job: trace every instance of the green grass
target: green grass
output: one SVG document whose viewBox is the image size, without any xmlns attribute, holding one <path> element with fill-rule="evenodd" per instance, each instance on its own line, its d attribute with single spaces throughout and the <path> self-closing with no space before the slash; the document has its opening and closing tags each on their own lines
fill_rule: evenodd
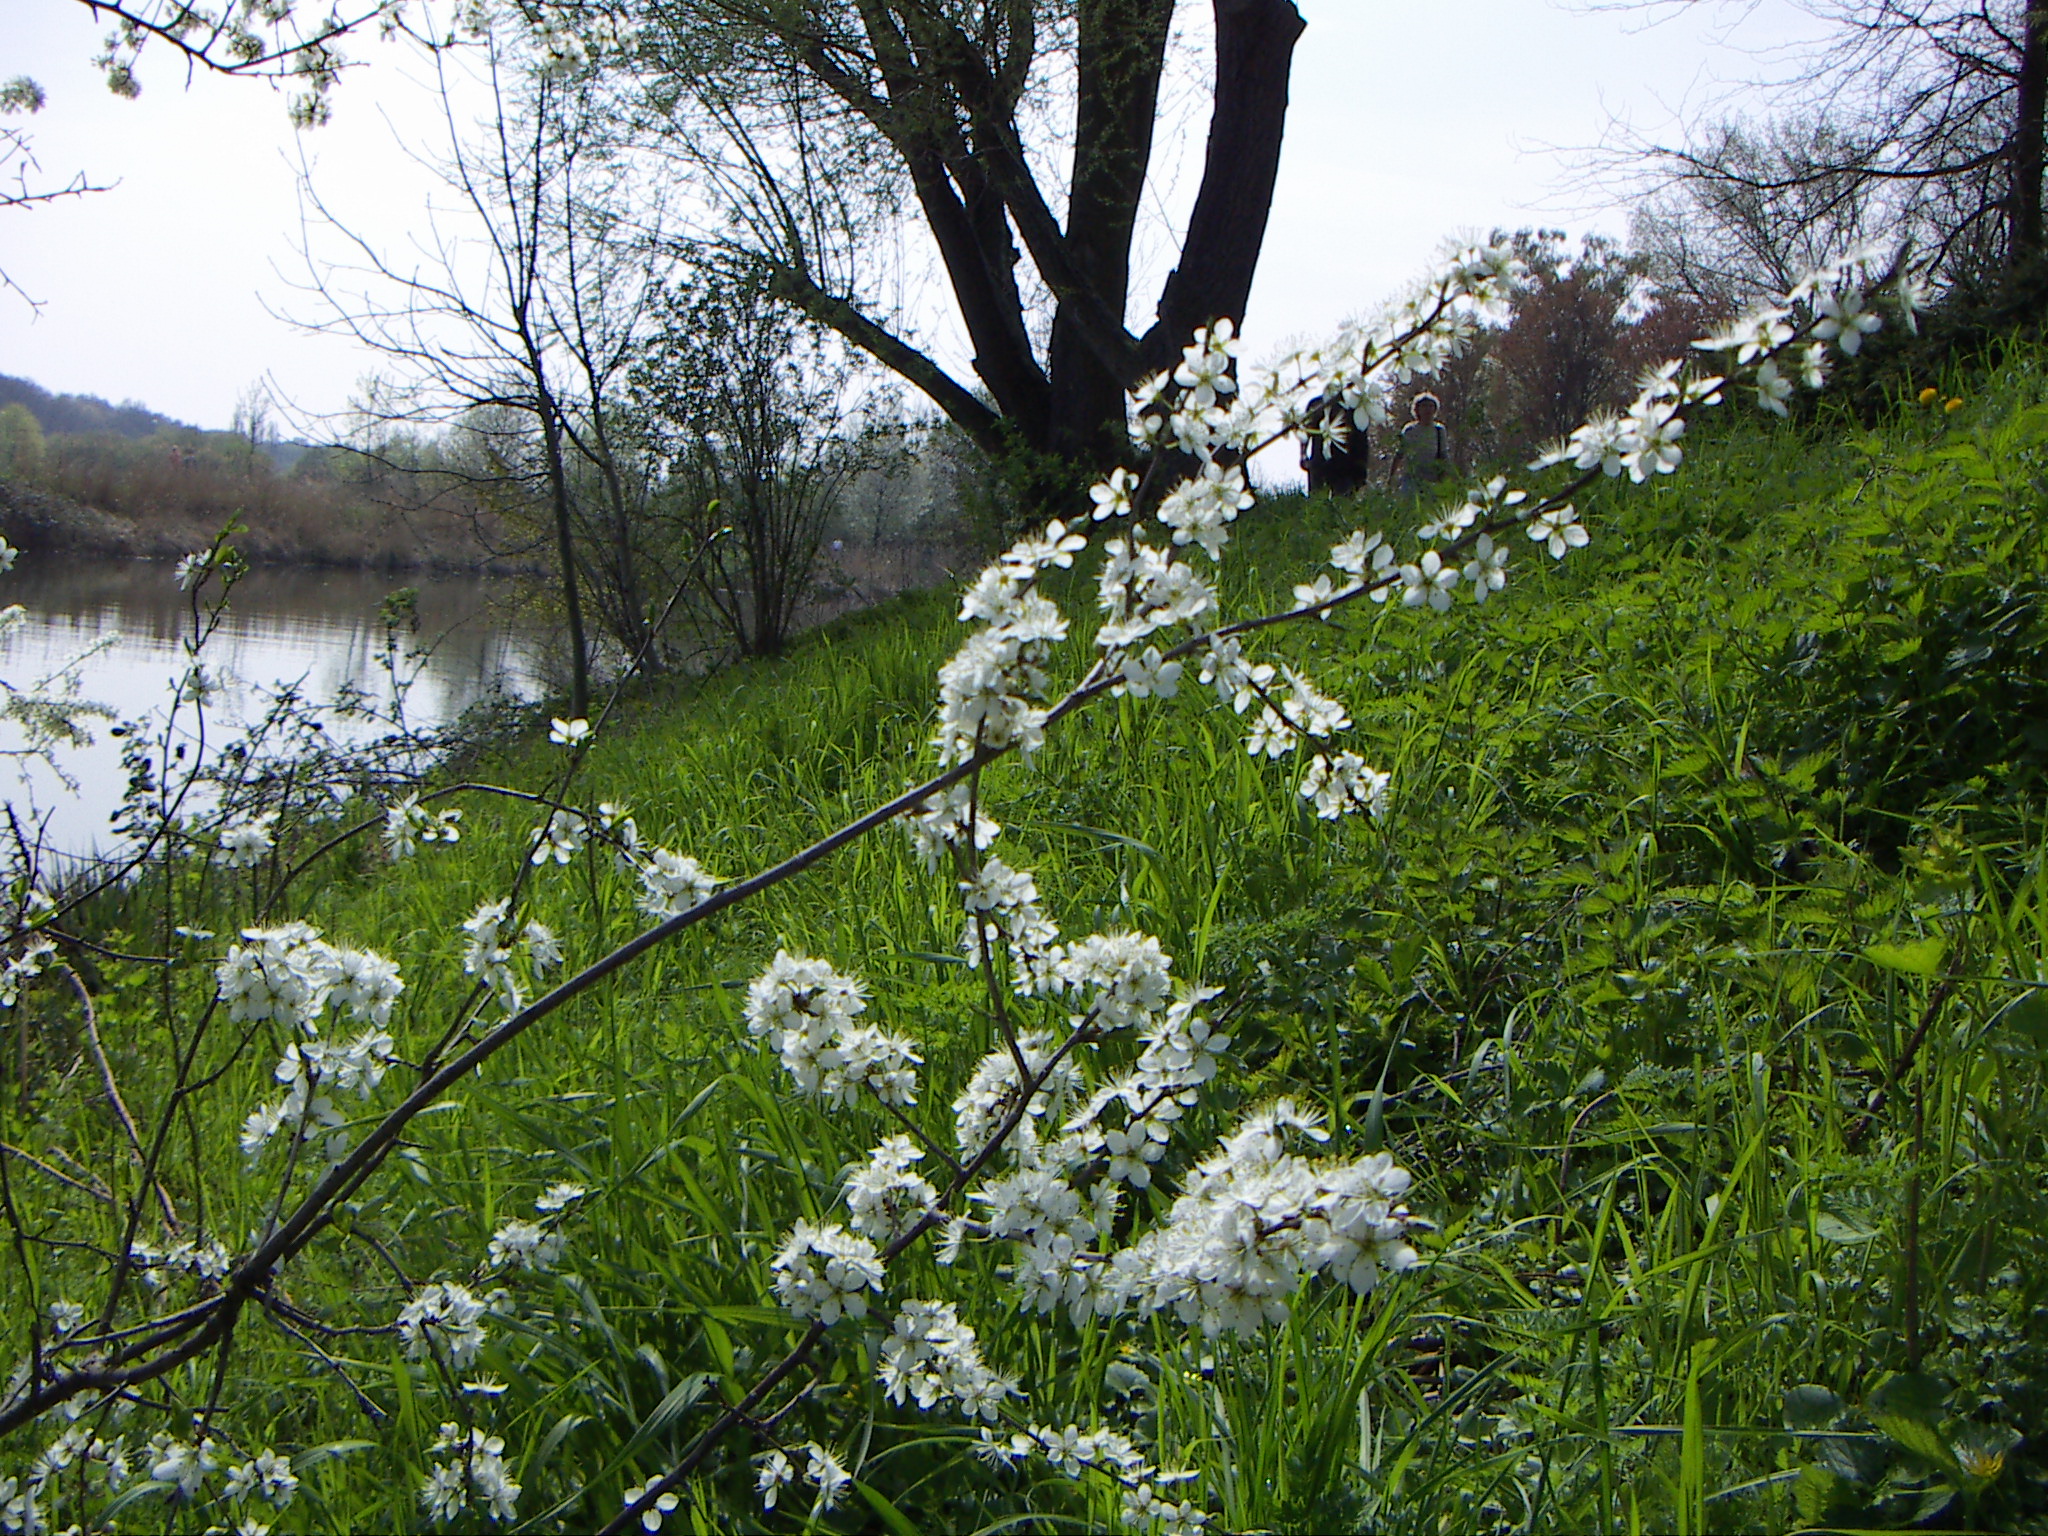
<svg viewBox="0 0 2048 1536">
<path fill-rule="evenodd" d="M 1190 1123 L 1190 1148 L 1277 1092 L 1316 1102 L 1343 1150 L 1389 1149 L 1414 1172 L 1429 1264 L 1364 1300 L 1323 1293 L 1256 1342 L 1020 1316 L 985 1256 L 951 1272 L 906 1256 L 889 1294 L 969 1297 L 989 1360 L 1020 1375 L 1036 1419 L 1123 1425 L 1200 1474 L 1201 1494 L 1228 1530 L 1738 1531 L 1816 1526 L 2048 1529 L 2044 1187 L 2048 921 L 2040 772 L 2048 759 L 2044 357 L 2020 350 L 1957 387 L 1969 403 L 1951 417 L 1906 406 L 1875 428 L 1733 420 L 1697 434 L 1674 481 L 1602 488 L 1581 507 L 1595 543 L 1558 567 L 1525 543 L 1502 595 L 1444 618 L 1367 607 L 1274 642 L 1352 706 L 1355 750 L 1396 774 L 1392 813 L 1377 825 L 1315 821 L 1289 768 L 1247 758 L 1237 720 L 1192 686 L 1163 706 L 1113 700 L 984 784 L 1010 862 L 1032 870 L 1065 931 L 1141 927 L 1235 1008 L 1236 1066 Z M 520 1281 L 483 1361 L 507 1392 L 460 1399 L 375 1331 L 323 1339 L 339 1370 L 258 1319 L 225 1364 L 222 1429 L 248 1448 L 328 1446 L 278 1530 L 415 1528 L 426 1448 L 441 1421 L 472 1411 L 502 1436 L 537 1529 L 583 1529 L 670 1461 L 795 1335 L 767 1298 L 766 1263 L 789 1220 L 830 1210 L 843 1168 L 891 1127 L 866 1108 L 824 1119 L 791 1102 L 740 1024 L 737 990 L 784 944 L 864 976 L 880 1019 L 920 1040 L 937 1110 L 992 1038 L 975 982 L 954 962 L 954 894 L 889 830 L 685 937 L 547 1020 L 415 1128 L 410 1145 L 287 1281 L 291 1298 L 332 1325 L 387 1325 L 413 1281 L 468 1274 L 497 1226 L 561 1177 L 591 1186 L 558 1275 Z M 578 797 L 629 802 L 643 832 L 733 878 L 763 867 L 907 786 L 925 769 L 934 670 L 961 638 L 948 593 L 903 599 L 804 639 L 786 659 L 634 693 L 589 754 Z M 1101 1489 L 982 1468 L 954 1422 L 889 1408 L 873 1381 L 874 1333 L 841 1326 L 782 1438 L 838 1445 L 868 1491 L 820 1528 L 1081 1530 L 1115 1519 Z M 460 844 L 395 867 L 344 857 L 294 888 L 309 922 L 401 963 L 401 1047 L 416 1056 L 447 1027 L 466 992 L 457 924 L 521 865 L 532 813 L 475 799 Z M 276 1051 L 267 1037 L 221 1066 L 221 1082 L 179 1108 L 164 1182 L 186 1219 L 240 1243 L 276 1196 L 233 1150 Z M 120 1188 L 126 1158 L 57 989 L 37 993 L 36 1078 L 0 1106 L 5 1139 L 40 1154 L 57 1145 Z M 1231 613 L 1274 607 L 1351 526 L 1401 526 L 1398 510 L 1274 498 L 1246 516 L 1227 570 Z M 140 1121 L 161 1118 L 167 1038 L 156 972 L 104 960 L 93 979 L 116 1070 Z M 597 858 L 532 876 L 531 905 L 581 963 L 637 931 L 630 881 Z M 113 1246 L 108 1209 L 14 1162 L 9 1189 L 37 1234 Z M 27 1313 L 86 1273 L 72 1251 L 44 1247 L 9 1260 L 4 1352 L 25 1354 Z M 738 1442 L 702 1479 L 700 1529 L 762 1526 Z M 538 742 L 475 766 L 475 776 L 533 785 L 564 762 Z M 109 948 L 148 947 L 145 890 L 103 912 Z M 212 1390 L 211 1356 L 161 1388 L 188 1411 Z M 219 887 L 189 922 L 247 922 L 246 898 Z M 131 1506 L 129 1521 L 201 1529 L 219 1513 Z M 180 975 L 188 1018 L 212 983 L 198 965 Z M 1143 1373 L 1130 1393 L 1104 1385 L 1116 1361 Z M 130 1435 L 185 1425 L 142 1408 Z"/>
</svg>

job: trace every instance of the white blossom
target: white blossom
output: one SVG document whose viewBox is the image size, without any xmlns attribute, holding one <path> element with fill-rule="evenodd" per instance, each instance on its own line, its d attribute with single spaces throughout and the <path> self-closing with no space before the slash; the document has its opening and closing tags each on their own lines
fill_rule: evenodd
<svg viewBox="0 0 2048 1536">
<path fill-rule="evenodd" d="M 892 1241 L 911 1229 L 937 1203 L 937 1190 L 911 1168 L 925 1155 L 908 1136 L 893 1135 L 872 1149 L 868 1163 L 849 1176 L 845 1189 L 852 1229 L 883 1244 Z"/>
<path fill-rule="evenodd" d="M 395 1323 L 407 1355 L 419 1359 L 434 1354 L 458 1371 L 473 1364 L 486 1336 L 482 1321 L 487 1309 L 485 1303 L 462 1285 L 450 1282 L 433 1282 L 423 1287 L 399 1312 Z"/>
<path fill-rule="evenodd" d="M 881 1291 L 885 1272 L 876 1245 L 836 1223 L 818 1226 L 799 1219 L 772 1262 L 776 1295 L 781 1304 L 798 1319 L 836 1323 L 842 1316 L 865 1317 L 868 1308 L 867 1291 Z"/>
<path fill-rule="evenodd" d="M 251 1460 L 231 1466 L 224 1495 L 232 1500 L 240 1501 L 255 1496 L 281 1510 L 291 1503 L 299 1487 L 299 1481 L 287 1459 L 266 1448 Z"/>
<path fill-rule="evenodd" d="M 552 813 L 548 822 L 534 831 L 530 862 L 537 867 L 552 859 L 558 865 L 567 865 L 587 846 L 589 829 L 586 819 L 575 811 L 557 810 Z"/>
<path fill-rule="evenodd" d="M 1577 520 L 1576 509 L 1569 504 L 1542 512 L 1530 522 L 1527 532 L 1530 539 L 1547 547 L 1553 559 L 1562 560 L 1569 549 L 1584 547 L 1589 543 L 1589 533 Z"/>
<path fill-rule="evenodd" d="M 429 1453 L 449 1460 L 431 1465 L 419 1491 L 419 1501 L 434 1523 L 447 1523 L 470 1506 L 473 1500 L 481 1501 L 488 1516 L 496 1523 L 507 1523 L 516 1517 L 516 1502 L 523 1488 L 511 1478 L 503 1462 L 504 1440 L 477 1427 L 466 1430 L 453 1422 L 444 1424 Z"/>
<path fill-rule="evenodd" d="M 638 858 L 634 866 L 643 888 L 637 903 L 639 910 L 652 918 L 664 920 L 694 909 L 712 894 L 719 881 L 704 870 L 694 857 L 677 854 L 664 847 L 654 847 Z"/>
<path fill-rule="evenodd" d="M 261 863 L 273 846 L 273 827 L 277 819 L 277 812 L 267 812 L 244 823 L 225 828 L 220 835 L 220 847 L 225 865 L 230 868 L 252 867 Z"/>
<path fill-rule="evenodd" d="M 1300 795 L 1314 804 L 1318 816 L 1324 819 L 1335 819 L 1354 810 L 1364 810 L 1377 819 L 1385 814 L 1387 793 L 1392 775 L 1369 767 L 1358 754 L 1347 752 L 1332 758 L 1319 754 L 1311 761 L 1301 783 Z"/>
<path fill-rule="evenodd" d="M 1477 601 L 1484 604 L 1493 592 L 1501 590 L 1506 584 L 1505 567 L 1509 552 L 1503 547 L 1497 548 L 1489 535 L 1481 534 L 1475 542 L 1472 559 L 1462 568 L 1462 577 L 1471 588 Z"/>
<path fill-rule="evenodd" d="M 1439 613 L 1451 607 L 1451 593 L 1460 578 L 1459 569 L 1454 565 L 1446 564 L 1435 549 L 1424 552 L 1419 563 L 1402 565 L 1398 572 L 1403 585 L 1402 600 L 1404 606 L 1416 607 L 1426 604 Z"/>
<path fill-rule="evenodd" d="M 577 747 L 587 743 L 591 736 L 592 730 L 590 722 L 583 718 L 565 719 L 558 717 L 551 719 L 549 740 L 552 744 Z"/>
<path fill-rule="evenodd" d="M 505 1223 L 496 1230 L 489 1244 L 488 1259 L 493 1267 L 547 1271 L 559 1260 L 565 1242 L 560 1234 L 535 1223 L 522 1220 L 513 1220 Z"/>
<path fill-rule="evenodd" d="M 421 805 L 416 794 L 409 796 L 387 809 L 382 837 L 389 857 L 396 862 L 412 856 L 418 843 L 454 843 L 460 840 L 460 822 L 464 814 L 460 807 L 434 811 Z"/>
</svg>

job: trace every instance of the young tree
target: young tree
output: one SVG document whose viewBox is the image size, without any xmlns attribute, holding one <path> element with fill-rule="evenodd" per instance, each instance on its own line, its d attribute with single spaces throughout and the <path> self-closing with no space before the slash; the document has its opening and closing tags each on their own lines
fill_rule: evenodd
<svg viewBox="0 0 2048 1536">
<path fill-rule="evenodd" d="M 1192 329 L 1221 317 L 1241 321 L 1265 229 L 1285 123 L 1291 55 L 1304 24 L 1292 0 L 1214 0 L 1215 80 L 1204 174 L 1176 260 L 1147 326 L 1128 328 L 1133 239 L 1149 173 L 1176 6 L 1165 0 L 614 0 L 610 13 L 638 29 L 633 60 L 664 147 L 684 165 L 716 208 L 702 238 L 759 266 L 779 294 L 920 389 L 987 451 L 1021 448 L 1068 466 L 1107 467 L 1115 455 L 1125 389 L 1173 361 Z M 891 314 L 874 238 L 913 206 L 937 250 L 973 357 L 974 383 L 952 375 Z"/>
<path fill-rule="evenodd" d="M 573 392 L 579 361 L 587 385 L 612 377 L 623 343 L 608 342 L 613 361 L 599 365 L 586 332 L 584 355 L 565 343 L 563 317 L 577 308 L 561 242 L 583 236 L 574 209 L 576 164 L 588 146 L 575 132 L 563 134 L 562 83 L 555 68 L 518 52 L 517 29 L 508 27 L 479 37 L 480 81 L 491 103 L 481 142 L 468 140 L 457 118 L 457 84 L 444 53 L 433 54 L 448 133 L 448 154 L 434 165 L 453 198 L 454 229 L 444 227 L 433 209 L 410 262 L 386 254 L 346 227 L 307 184 L 307 198 L 352 254 L 349 264 L 325 261 L 309 248 L 310 286 L 325 310 L 313 325 L 352 337 L 398 363 L 406 378 L 375 407 L 378 416 L 449 425 L 483 411 L 510 412 L 528 432 L 494 437 L 485 478 L 519 488 L 546 509 L 571 653 L 571 712 L 580 718 L 588 710 L 590 665 L 575 487 L 579 403 Z"/>
<path fill-rule="evenodd" d="M 717 631 L 746 655 L 778 654 L 792 633 L 803 607 L 815 594 L 819 554 L 826 528 L 854 477 L 876 464 L 875 437 L 849 421 L 857 374 L 838 349 L 792 313 L 741 281 L 700 273 L 672 304 L 664 337 L 635 377 L 641 408 L 675 446 L 664 498 L 706 554 L 697 585 Z"/>
</svg>

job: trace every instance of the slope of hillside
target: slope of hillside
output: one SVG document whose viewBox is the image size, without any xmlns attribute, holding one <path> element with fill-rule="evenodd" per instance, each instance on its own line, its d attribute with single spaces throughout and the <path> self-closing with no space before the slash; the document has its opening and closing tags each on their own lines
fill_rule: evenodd
<svg viewBox="0 0 2048 1536">
<path fill-rule="evenodd" d="M 1199 1475 L 1200 1495 L 1231 1530 L 1750 1530 L 1810 1524 L 2048 1529 L 2048 1279 L 2034 1257 L 2047 1226 L 2048 872 L 2041 859 L 2048 678 L 2048 392 L 2042 355 L 2023 350 L 1876 427 L 1731 419 L 1694 435 L 1683 474 L 1642 488 L 1610 483 L 1581 507 L 1593 544 L 1556 564 L 1533 542 L 1515 550 L 1506 591 L 1449 613 L 1370 607 L 1272 641 L 1351 706 L 1350 746 L 1395 776 L 1383 820 L 1320 822 L 1298 794 L 1298 766 L 1247 755 L 1242 723 L 1187 678 L 1171 701 L 1109 701 L 982 785 L 1009 863 L 1029 870 L 1065 932 L 1142 928 L 1231 1015 L 1232 1059 L 1176 1145 L 1202 1148 L 1249 1106 L 1283 1093 L 1326 1116 L 1333 1150 L 1386 1149 L 1413 1172 L 1427 1264 L 1366 1298 L 1318 1292 L 1265 1340 L 1209 1339 L 1164 1325 L 1132 1338 L 995 1307 L 981 1348 L 1020 1379 L 1033 1418 L 1125 1428 Z M 652 955 L 524 1037 L 450 1111 L 426 1116 L 362 1243 L 307 1268 L 299 1293 L 357 1297 L 363 1323 L 387 1323 L 415 1278 L 469 1273 L 501 1223 L 558 1178 L 587 1185 L 560 1274 L 516 1279 L 516 1313 L 481 1360 L 505 1385 L 484 1405 L 538 1511 L 594 1476 L 594 1502 L 561 1511 L 575 1528 L 672 1463 L 717 1397 L 735 1401 L 790 1334 L 764 1300 L 782 1218 L 826 1212 L 887 1121 L 856 1107 L 815 1138 L 739 1017 L 740 992 L 782 946 L 863 976 L 875 1016 L 920 1042 L 931 1104 L 947 1104 L 991 1039 L 985 995 L 959 958 L 957 893 L 888 828 Z M 630 696 L 590 750 L 573 797 L 628 804 L 641 832 L 731 880 L 767 866 L 905 788 L 928 762 L 934 673 L 961 635 L 944 594 L 902 599 L 804 638 L 787 659 Z M 326 874 L 306 914 L 340 941 L 388 947 L 407 978 L 401 1049 L 415 1056 L 457 1017 L 469 988 L 459 924 L 524 868 L 530 905 L 580 964 L 639 930 L 634 880 L 594 852 L 533 869 L 531 807 L 473 797 L 460 844 Z M 967 1530 L 1025 1518 L 1101 1528 L 1115 1511 L 1084 1484 L 991 1471 L 969 1453 L 973 1435 L 881 1400 L 867 1341 L 849 1330 L 776 1436 L 840 1446 L 867 1498 L 824 1523 Z M 360 1386 L 396 1418 L 322 1469 L 320 1497 L 359 1525 L 407 1527 L 434 1408 L 374 1344 Z M 1232 613 L 1279 606 L 1345 532 L 1407 520 L 1402 508 L 1280 498 L 1245 514 L 1228 568 Z M 235 1370 L 296 1387 L 270 1433 L 312 1445 L 364 1429 L 352 1391 L 283 1335 L 252 1335 Z M 891 1269 L 892 1295 L 1000 1294 L 997 1265 L 973 1246 L 951 1277 L 911 1254 Z M 223 1158 L 181 1174 L 230 1231 L 264 1216 Z M 745 1525 L 755 1476 L 739 1443 L 706 1465 L 697 1492 Z M 268 1067 L 251 1060 L 242 1087 L 195 1115 L 194 1143 L 230 1148 Z M 542 744 L 469 767 L 477 779 L 538 784 L 566 759 Z M 122 1082 L 146 1093 L 150 1048 L 135 1038 Z M 1149 1197 L 1163 1206 L 1187 1165 L 1177 1151 Z M 1090 554 L 1062 597 L 1087 609 Z M 127 984 L 140 1017 L 153 981 L 140 967 Z"/>
</svg>

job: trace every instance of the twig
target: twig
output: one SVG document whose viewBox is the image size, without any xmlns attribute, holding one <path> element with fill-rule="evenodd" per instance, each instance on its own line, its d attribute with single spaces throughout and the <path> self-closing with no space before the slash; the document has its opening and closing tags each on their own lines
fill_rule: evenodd
<svg viewBox="0 0 2048 1536">
<path fill-rule="evenodd" d="M 93 1198 L 105 1202 L 112 1202 L 113 1196 L 103 1188 L 95 1188 L 66 1174 L 24 1150 L 6 1142 L 0 1142 L 0 1154 L 9 1155 L 34 1167 L 52 1178 Z"/>
<path fill-rule="evenodd" d="M 65 965 L 60 968 L 80 1001 L 90 1049 L 99 1070 L 105 1094 L 130 1144 L 135 1162 L 141 1167 L 144 1163 L 144 1155 L 140 1136 L 132 1116 L 123 1099 L 97 1030 L 96 1013 L 90 994 L 73 967 Z M 175 1232 L 181 1225 L 172 1202 L 160 1180 L 150 1179 L 168 1226 Z"/>
<path fill-rule="evenodd" d="M 382 1423 L 388 1416 L 351 1377 L 345 1367 L 306 1333 L 287 1320 L 267 1298 L 263 1298 L 263 1311 L 273 1324 L 292 1336 L 319 1358 L 349 1389 L 373 1423 Z"/>
</svg>

